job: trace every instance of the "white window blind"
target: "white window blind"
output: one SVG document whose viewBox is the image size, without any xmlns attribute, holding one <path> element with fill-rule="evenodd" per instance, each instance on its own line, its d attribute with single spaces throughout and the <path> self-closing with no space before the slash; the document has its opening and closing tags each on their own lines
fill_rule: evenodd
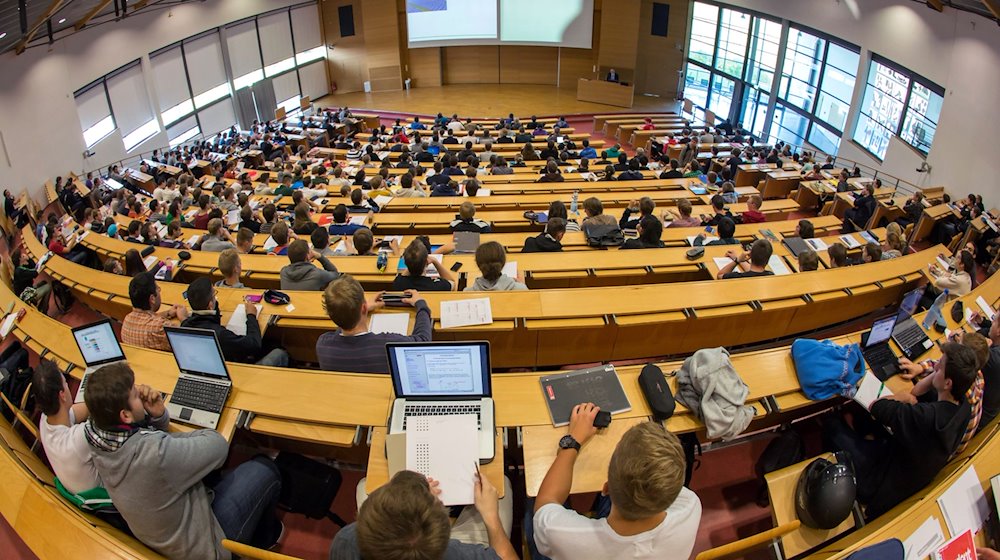
<svg viewBox="0 0 1000 560">
<path fill-rule="evenodd" d="M 199 120 L 201 124 L 202 130 L 205 134 L 211 136 L 236 124 L 236 118 L 231 99 L 228 99 L 198 112 Z"/>
<path fill-rule="evenodd" d="M 285 101 L 300 94 L 298 80 L 295 72 L 290 72 L 273 78 L 272 82 L 274 89 L 275 100 L 280 103 Z"/>
<path fill-rule="evenodd" d="M 196 98 L 201 95 L 228 82 L 224 67 L 219 35 L 214 32 L 183 43 L 193 93 Z"/>
<path fill-rule="evenodd" d="M 294 30 L 295 46 L 296 53 L 301 53 L 308 50 L 322 45 L 322 40 L 319 21 L 320 21 L 318 10 L 316 5 L 309 5 L 292 9 L 291 13 L 292 25 Z"/>
<path fill-rule="evenodd" d="M 191 99 L 184 67 L 184 62 L 180 45 L 150 58 L 153 70 L 154 80 L 154 85 L 157 95 L 161 116 L 165 126 L 191 113 L 194 109 Z"/>
<path fill-rule="evenodd" d="M 293 57 L 293 53 L 289 17 L 287 11 L 282 11 L 265 16 L 259 17 L 257 21 L 264 66 L 269 66 Z"/>
<path fill-rule="evenodd" d="M 174 147 L 195 138 L 200 132 L 197 121 L 193 115 L 167 128 L 167 135 L 170 147 Z"/>
<path fill-rule="evenodd" d="M 299 68 L 299 73 L 302 89 L 302 95 L 307 96 L 314 100 L 324 96 L 329 92 L 325 62 L 317 62 Z"/>
<path fill-rule="evenodd" d="M 100 83 L 75 97 L 78 115 L 82 128 L 85 145 L 89 148 L 115 130 L 115 126 L 107 100 L 103 83 Z"/>
<path fill-rule="evenodd" d="M 229 27 L 225 29 L 226 42 L 234 78 L 239 78 L 254 71 L 262 69 L 255 22 L 253 20 Z"/>
<path fill-rule="evenodd" d="M 141 127 L 147 126 L 151 120 L 156 120 L 151 108 L 140 64 L 135 65 L 107 79 L 107 86 L 117 126 L 124 137 L 137 130 Z"/>
</svg>

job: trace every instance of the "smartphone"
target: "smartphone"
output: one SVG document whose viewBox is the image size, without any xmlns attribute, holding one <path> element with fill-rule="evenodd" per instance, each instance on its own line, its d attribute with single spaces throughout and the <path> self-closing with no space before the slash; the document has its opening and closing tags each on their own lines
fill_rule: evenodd
<svg viewBox="0 0 1000 560">
<path fill-rule="evenodd" d="M 711 226 L 706 226 L 705 231 L 707 233 L 713 233 L 713 227 Z"/>
<path fill-rule="evenodd" d="M 461 261 L 456 261 L 450 268 L 451 272 L 456 272 L 460 270 L 461 269 L 463 265 Z"/>
<path fill-rule="evenodd" d="M 182 292 L 182 298 L 185 300 L 189 299 L 188 298 L 188 291 L 186 290 Z"/>
<path fill-rule="evenodd" d="M 262 300 L 262 294 L 260 295 L 250 295 L 246 296 L 246 300 L 252 303 L 260 303 Z"/>
</svg>

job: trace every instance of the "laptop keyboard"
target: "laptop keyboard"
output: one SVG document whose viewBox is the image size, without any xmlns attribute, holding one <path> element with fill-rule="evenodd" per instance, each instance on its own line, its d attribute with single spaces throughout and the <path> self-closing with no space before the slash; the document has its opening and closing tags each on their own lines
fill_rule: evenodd
<svg viewBox="0 0 1000 560">
<path fill-rule="evenodd" d="M 897 359 L 890 348 L 885 343 L 872 348 L 866 348 L 863 353 L 865 359 L 873 370 L 880 370 L 886 366 L 891 366 L 897 363 Z"/>
<path fill-rule="evenodd" d="M 916 346 L 922 341 L 925 336 L 924 332 L 919 325 L 914 323 L 909 325 L 897 334 L 896 339 L 900 346 L 907 350 Z"/>
<path fill-rule="evenodd" d="M 193 380 L 182 378 L 177 381 L 174 392 L 171 396 L 171 402 L 178 405 L 214 413 L 220 413 L 225 403 L 229 390 L 229 386 L 200 382 Z"/>
<path fill-rule="evenodd" d="M 464 415 L 467 414 L 472 414 L 476 416 L 478 429 L 482 430 L 481 419 L 481 406 L 475 405 L 404 405 L 403 428 L 405 432 L 407 417 L 412 416 Z"/>
</svg>

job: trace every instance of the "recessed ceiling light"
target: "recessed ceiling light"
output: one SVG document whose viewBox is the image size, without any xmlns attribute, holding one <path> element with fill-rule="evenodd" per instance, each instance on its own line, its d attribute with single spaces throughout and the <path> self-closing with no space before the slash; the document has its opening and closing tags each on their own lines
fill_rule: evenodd
<svg viewBox="0 0 1000 560">
<path fill-rule="evenodd" d="M 58 21 L 58 24 L 62 24 L 66 22 L 66 18 L 63 18 Z"/>
<path fill-rule="evenodd" d="M 0 39 L 6 38 L 7 34 L 6 32 L 2 32 L 1 34 L 0 32 Z"/>
</svg>

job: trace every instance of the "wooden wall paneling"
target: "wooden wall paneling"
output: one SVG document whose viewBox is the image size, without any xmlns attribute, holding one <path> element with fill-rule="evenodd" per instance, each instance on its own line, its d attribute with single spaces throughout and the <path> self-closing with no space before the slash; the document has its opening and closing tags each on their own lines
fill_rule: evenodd
<svg viewBox="0 0 1000 560">
<path fill-rule="evenodd" d="M 613 67 L 618 70 L 624 80 L 632 81 L 637 57 L 638 33 L 640 19 L 640 0 L 618 0 L 601 11 L 601 21 L 600 42 L 598 54 L 598 64 L 603 72 L 605 68 Z"/>
<path fill-rule="evenodd" d="M 363 22 L 369 78 L 373 91 L 386 91 L 399 90 L 403 88 L 399 41 L 399 29 L 396 0 L 365 0 L 360 4 L 364 13 Z"/>
<path fill-rule="evenodd" d="M 412 87 L 436 87 L 442 85 L 442 49 L 439 47 L 428 47 L 426 48 L 417 48 L 408 50 L 409 58 L 409 75 L 413 80 Z"/>
<path fill-rule="evenodd" d="M 601 0 L 595 0 L 595 11 L 593 19 L 592 40 L 592 45 L 590 49 L 560 48 L 559 73 L 559 86 L 563 88 L 571 88 L 576 89 L 579 78 L 595 78 L 594 68 L 597 64 L 597 55 L 599 51 L 601 22 Z"/>
<path fill-rule="evenodd" d="M 408 47 L 408 30 L 406 16 L 406 0 L 396 0 L 397 26 L 397 36 L 398 50 L 400 57 L 400 65 L 402 69 L 402 77 L 404 81 L 408 78 L 412 78 L 410 53 Z"/>
<path fill-rule="evenodd" d="M 558 47 L 527 46 L 499 46 L 499 83 L 556 85 L 558 70 Z"/>
<path fill-rule="evenodd" d="M 328 72 L 331 82 L 331 93 L 346 93 L 362 91 L 364 82 L 368 76 L 361 4 L 361 0 L 321 0 L 320 8 L 326 44 L 336 46 L 328 52 Z M 355 35 L 350 37 L 341 37 L 338 11 L 339 6 L 352 5 L 355 23 Z M 336 89 L 332 88 L 335 83 Z"/>
<path fill-rule="evenodd" d="M 668 37 L 655 36 L 651 34 L 652 5 L 654 0 L 642 0 L 638 33 L 638 51 L 642 55 L 637 57 L 635 78 L 636 94 L 649 93 L 672 99 L 677 96 L 678 74 L 684 63 L 683 47 L 687 31 L 689 2 L 685 0 L 655 0 L 669 5 Z"/>
<path fill-rule="evenodd" d="M 442 47 L 443 80 L 444 84 L 499 83 L 499 46 L 462 46 L 458 47 Z"/>
</svg>

